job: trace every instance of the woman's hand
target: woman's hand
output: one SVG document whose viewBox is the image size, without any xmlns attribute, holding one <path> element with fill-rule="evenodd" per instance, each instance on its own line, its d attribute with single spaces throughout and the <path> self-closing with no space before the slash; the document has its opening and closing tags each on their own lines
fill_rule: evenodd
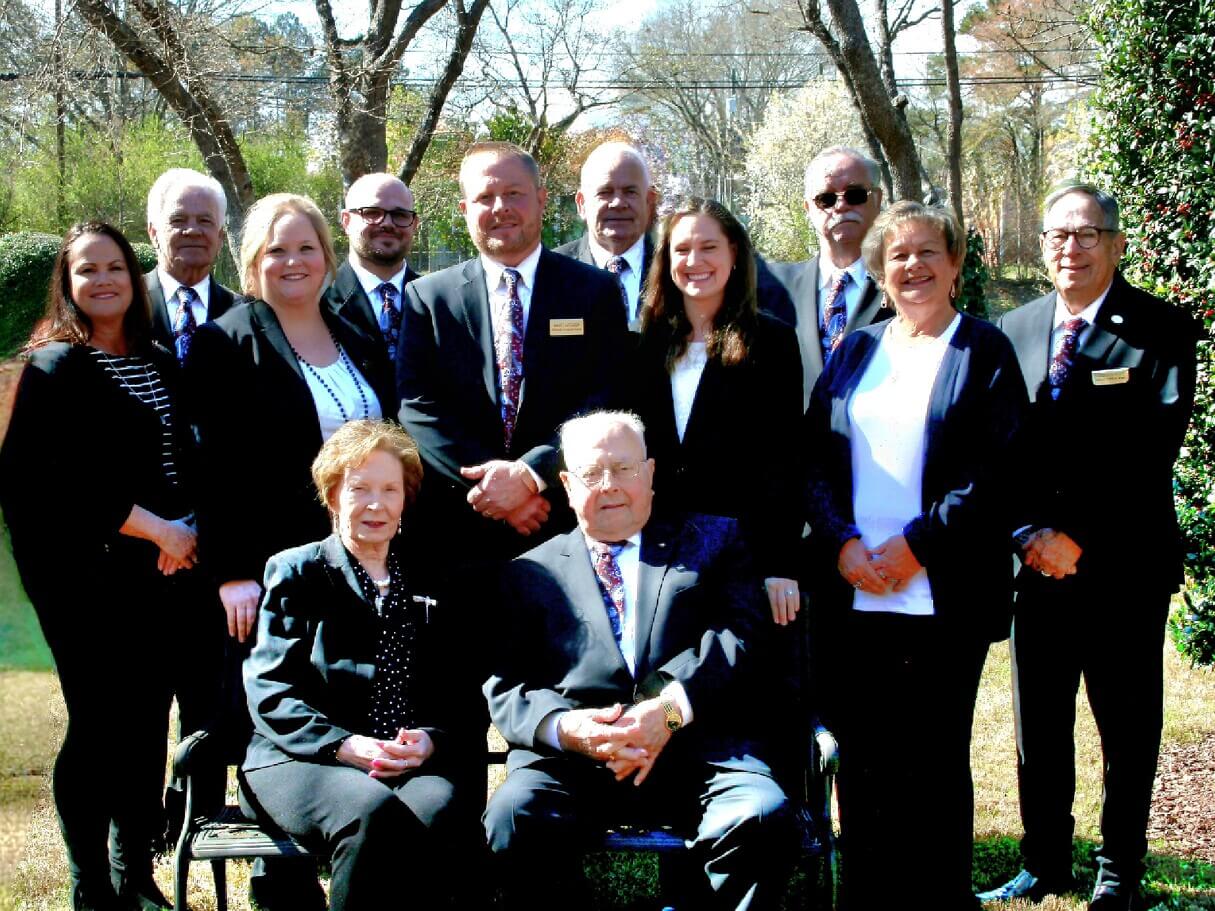
<svg viewBox="0 0 1215 911">
<path fill-rule="evenodd" d="M 164 575 L 170 575 L 181 569 L 189 569 L 196 563 L 197 531 L 184 519 L 162 521 L 161 526 L 154 541 L 160 549 L 158 557 L 158 568 Z"/>
<path fill-rule="evenodd" d="M 774 621 L 779 625 L 786 625 L 794 621 L 800 607 L 800 594 L 797 580 L 775 577 L 769 577 L 764 580 L 766 590 Z"/>
<path fill-rule="evenodd" d="M 897 535 L 890 538 L 870 551 L 873 558 L 871 565 L 881 578 L 892 585 L 894 591 L 902 591 L 908 581 L 924 567 L 915 556 L 903 535 Z"/>
<path fill-rule="evenodd" d="M 879 595 L 886 593 L 888 587 L 886 581 L 879 575 L 871 561 L 870 554 L 859 538 L 851 538 L 841 548 L 837 564 L 837 568 L 843 578 L 857 590 Z"/>
<path fill-rule="evenodd" d="M 219 596 L 227 616 L 228 634 L 243 643 L 255 630 L 257 612 L 262 593 L 261 584 L 251 579 L 226 581 L 219 588 Z"/>
<path fill-rule="evenodd" d="M 370 777 L 381 779 L 396 777 L 420 766 L 434 753 L 433 743 L 428 733 L 421 730 L 408 730 L 402 729 L 394 742 L 360 735 L 352 735 L 339 746 L 336 757 L 339 762 L 368 772 Z"/>
</svg>

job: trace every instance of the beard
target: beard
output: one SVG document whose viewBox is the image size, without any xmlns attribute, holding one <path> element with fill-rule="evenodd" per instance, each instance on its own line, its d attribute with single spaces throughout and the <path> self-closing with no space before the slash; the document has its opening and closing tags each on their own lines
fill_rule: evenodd
<svg viewBox="0 0 1215 911">
<path fill-rule="evenodd" d="M 384 266 L 400 266 L 405 260 L 408 254 L 410 244 L 402 237 L 398 235 L 379 235 L 368 238 L 361 234 L 352 239 L 351 244 L 357 255 L 366 260 Z M 394 251 L 381 246 L 382 242 L 391 239 L 400 242 Z"/>
</svg>

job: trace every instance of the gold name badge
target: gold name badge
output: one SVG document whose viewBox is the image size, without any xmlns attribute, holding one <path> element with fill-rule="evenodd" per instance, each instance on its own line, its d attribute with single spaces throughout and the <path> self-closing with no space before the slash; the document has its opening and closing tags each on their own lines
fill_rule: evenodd
<svg viewBox="0 0 1215 911">
<path fill-rule="evenodd" d="M 550 319 L 550 336 L 554 337 L 575 336 L 580 336 L 584 335 L 584 320 L 580 318 L 572 318 L 570 319 Z"/>
<path fill-rule="evenodd" d="M 1093 386 L 1104 386 L 1122 384 L 1129 382 L 1130 375 L 1128 367 L 1101 370 L 1094 370 L 1091 374 Z"/>
</svg>

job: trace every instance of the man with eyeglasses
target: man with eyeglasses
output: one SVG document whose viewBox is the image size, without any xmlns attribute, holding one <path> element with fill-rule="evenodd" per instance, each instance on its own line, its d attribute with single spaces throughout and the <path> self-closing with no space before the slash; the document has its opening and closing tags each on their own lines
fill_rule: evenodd
<svg viewBox="0 0 1215 911">
<path fill-rule="evenodd" d="M 1066 184 L 1045 199 L 1041 250 L 1055 291 L 1006 314 L 999 322 L 1016 349 L 1032 405 L 1024 442 L 1023 471 L 1015 500 L 1020 510 L 1015 536 L 1021 555 L 1012 644 L 1024 869 L 1007 884 L 979 896 L 985 900 L 1041 897 L 1076 889 L 1072 868 L 1075 700 L 1082 676 L 1103 748 L 1104 786 L 1097 879 L 1090 910 L 1121 911 L 1139 906 L 1151 796 L 1162 725 L 1162 646 L 1170 598 L 1182 581 L 1182 548 L 1172 497 L 1172 469 L 1188 423 L 1194 397 L 1196 326 L 1181 310 L 1127 283 L 1117 268 L 1126 246 L 1116 199 L 1093 185 Z"/>
<path fill-rule="evenodd" d="M 394 175 L 374 172 L 357 179 L 348 189 L 340 219 L 342 227 L 350 242 L 349 259 L 339 267 L 335 280 L 326 294 L 329 304 L 366 333 L 384 344 L 390 360 L 395 360 L 400 333 L 405 286 L 419 276 L 406 263 L 419 223 L 411 190 Z"/>
<path fill-rule="evenodd" d="M 779 264 L 759 261 L 759 298 L 761 308 L 796 328 L 802 358 L 804 406 L 808 404 L 813 387 L 833 349 L 854 329 L 888 318 L 892 311 L 884 307 L 876 284 L 866 271 L 861 255 L 861 243 L 881 208 L 880 170 L 878 164 L 854 149 L 838 146 L 822 150 L 805 168 L 803 205 L 818 239 L 818 256 L 803 262 Z"/>
<path fill-rule="evenodd" d="M 652 517 L 654 460 L 647 458 L 642 421 L 627 412 L 597 412 L 565 422 L 560 439 L 566 469 L 560 475 L 579 527 L 534 549 L 499 570 L 486 595 L 494 635 L 489 678 L 484 687 L 492 719 L 510 746 L 507 776 L 488 804 L 483 820 L 509 908 L 534 910 L 590 907 L 579 852 L 612 822 L 672 823 L 690 846 L 688 894 L 669 897 L 668 904 L 695 909 L 777 908 L 797 838 L 791 808 L 764 757 L 779 729 L 764 705 L 774 705 L 765 649 L 771 629 L 766 599 L 734 519 L 700 515 Z"/>
</svg>

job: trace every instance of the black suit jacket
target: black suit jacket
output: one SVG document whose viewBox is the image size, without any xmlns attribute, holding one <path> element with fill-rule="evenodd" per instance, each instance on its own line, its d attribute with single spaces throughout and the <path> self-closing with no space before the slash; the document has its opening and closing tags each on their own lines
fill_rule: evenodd
<svg viewBox="0 0 1215 911">
<path fill-rule="evenodd" d="M 550 533 L 573 521 L 567 507 L 563 517 L 558 514 L 565 501 L 557 475 L 559 461 L 556 434 L 563 421 L 590 410 L 618 405 L 622 397 L 620 360 L 627 348 L 627 332 L 617 284 L 612 275 L 543 249 L 536 272 L 523 351 L 523 378 L 518 415 L 510 449 L 505 446 L 499 401 L 498 379 L 484 269 L 478 258 L 424 277 L 408 285 L 396 368 L 401 422 L 418 442 L 426 470 L 418 508 L 420 524 L 460 549 L 482 544 L 492 553 L 514 555 L 528 542 L 501 523 L 479 517 L 464 501 L 471 483 L 460 476 L 459 468 L 497 459 L 522 460 L 546 480 L 555 509 L 544 531 Z M 581 327 L 570 334 L 553 334 L 555 320 L 579 321 Z"/>
<path fill-rule="evenodd" d="M 375 609 L 363 596 L 344 546 L 335 534 L 323 540 L 290 549 L 271 557 L 266 569 L 256 645 L 244 664 L 245 689 L 254 729 L 242 768 L 252 770 L 294 760 L 332 763 L 339 744 L 353 734 L 371 735 L 370 714 L 379 640 Z M 404 573 L 409 590 L 407 609 L 414 612 L 417 632 L 410 698 L 415 724 L 432 734 L 436 760 L 481 763 L 480 774 L 483 780 L 484 724 L 475 678 L 460 671 L 453 621 L 442 602 L 429 606 L 413 599 L 431 597 L 431 589 L 415 587 L 413 571 Z"/>
<path fill-rule="evenodd" d="M 353 268 L 347 260 L 339 266 L 334 281 L 326 291 L 324 303 L 341 315 L 349 322 L 361 328 L 365 334 L 380 341 L 381 346 L 385 344 L 381 330 L 373 308 Z M 419 278 L 419 274 L 406 265 L 403 287 Z"/>
<path fill-rule="evenodd" d="M 635 676 L 631 675 L 615 641 L 583 534 L 577 530 L 552 539 L 501 568 L 493 597 L 511 609 L 496 612 L 499 623 L 490 658 L 492 673 L 483 687 L 494 723 L 512 748 L 511 769 L 551 750 L 535 737 L 542 720 L 553 711 L 631 703 L 657 695 L 667 683 L 679 680 L 687 695 L 695 720 L 678 738 L 704 741 L 741 740 L 764 731 L 756 711 L 762 686 L 766 639 L 772 626 L 758 576 L 753 571 L 736 521 L 720 517 L 692 515 L 681 521 L 652 520 L 642 532 L 636 611 L 638 653 Z"/>
<path fill-rule="evenodd" d="M 936 613 L 942 620 L 994 641 L 1008 636 L 1012 609 L 1011 506 L 1009 498 L 1015 476 L 1014 447 L 1027 407 L 1024 382 L 1009 339 L 989 324 L 963 314 L 935 378 L 928 408 L 922 490 L 922 513 L 903 527 L 907 542 L 928 574 Z M 835 568 L 841 546 L 859 533 L 854 521 L 849 404 L 875 352 L 885 325 L 861 327 L 837 348 L 815 387 L 806 419 L 811 468 L 809 509 L 813 531 L 810 540 L 816 571 L 809 575 L 825 605 L 838 611 L 851 608 L 853 591 Z"/>
<path fill-rule="evenodd" d="M 1096 575 L 1114 579 L 1133 571 L 1139 582 L 1172 592 L 1182 580 L 1182 550 L 1172 494 L 1172 470 L 1190 418 L 1195 390 L 1197 329 L 1191 318 L 1180 310 L 1132 286 L 1118 273 L 1089 333 L 1080 346 L 1058 400 L 1052 400 L 1047 376 L 1056 299 L 1054 292 L 1006 314 L 999 323 L 1014 345 L 1032 404 L 1025 444 L 1024 489 L 1020 523 L 1066 531 L 1084 550 L 1077 567 L 1079 580 Z M 1021 587 L 1046 584 L 1038 574 L 1024 570 L 1019 577 Z"/>
<path fill-rule="evenodd" d="M 677 434 L 670 376 L 664 363 L 671 334 L 657 325 L 642 339 L 634 367 L 629 372 L 632 381 L 629 405 L 644 421 L 648 454 L 655 459 L 655 491 L 660 510 L 667 512 L 698 512 L 740 518 L 763 576 L 796 577 L 797 547 L 805 519 L 799 494 L 803 478 L 788 466 L 800 463 L 802 449 L 797 441 L 802 429 L 802 373 L 797 341 L 792 328 L 762 313 L 746 361 L 730 367 L 712 359 L 704 368 L 682 442 Z M 787 457 L 788 465 L 777 467 Z"/>
<path fill-rule="evenodd" d="M 757 256 L 757 277 L 760 308 L 796 329 L 801 356 L 803 376 L 804 407 L 808 406 L 810 394 L 823 368 L 823 360 L 818 301 L 819 257 L 796 263 L 770 263 Z M 845 326 L 845 335 L 861 327 L 884 321 L 892 315 L 892 311 L 882 305 L 883 298 L 875 282 L 870 278 L 863 293 L 861 305 Z"/>
<path fill-rule="evenodd" d="M 153 338 L 169 350 L 174 351 L 173 315 L 169 313 L 157 270 L 153 269 L 143 275 L 150 303 Z M 223 315 L 236 303 L 244 298 L 219 283 L 212 274 L 210 278 L 207 320 L 212 321 Z"/>
<path fill-rule="evenodd" d="M 631 320 L 632 314 L 626 314 L 630 330 L 635 332 L 640 330 L 640 313 L 643 305 L 654 252 L 653 237 L 648 232 L 644 237 L 642 271 L 640 278 L 636 320 Z M 587 236 L 586 233 L 579 238 L 556 248 L 554 252 L 567 256 L 589 265 L 598 267 L 591 253 Z"/>
<path fill-rule="evenodd" d="M 187 402 L 200 448 L 201 493 L 199 506 L 200 544 L 210 570 L 217 580 L 261 579 L 268 556 L 305 541 L 321 539 L 331 530 L 327 512 L 316 497 L 309 466 L 323 443 L 315 405 L 300 366 L 271 307 L 260 299 L 239 304 L 215 322 L 198 327 L 185 365 Z M 324 305 L 320 313 L 336 339 L 376 393 L 383 416 L 392 419 L 396 410 L 390 367 L 382 345 Z"/>
</svg>

